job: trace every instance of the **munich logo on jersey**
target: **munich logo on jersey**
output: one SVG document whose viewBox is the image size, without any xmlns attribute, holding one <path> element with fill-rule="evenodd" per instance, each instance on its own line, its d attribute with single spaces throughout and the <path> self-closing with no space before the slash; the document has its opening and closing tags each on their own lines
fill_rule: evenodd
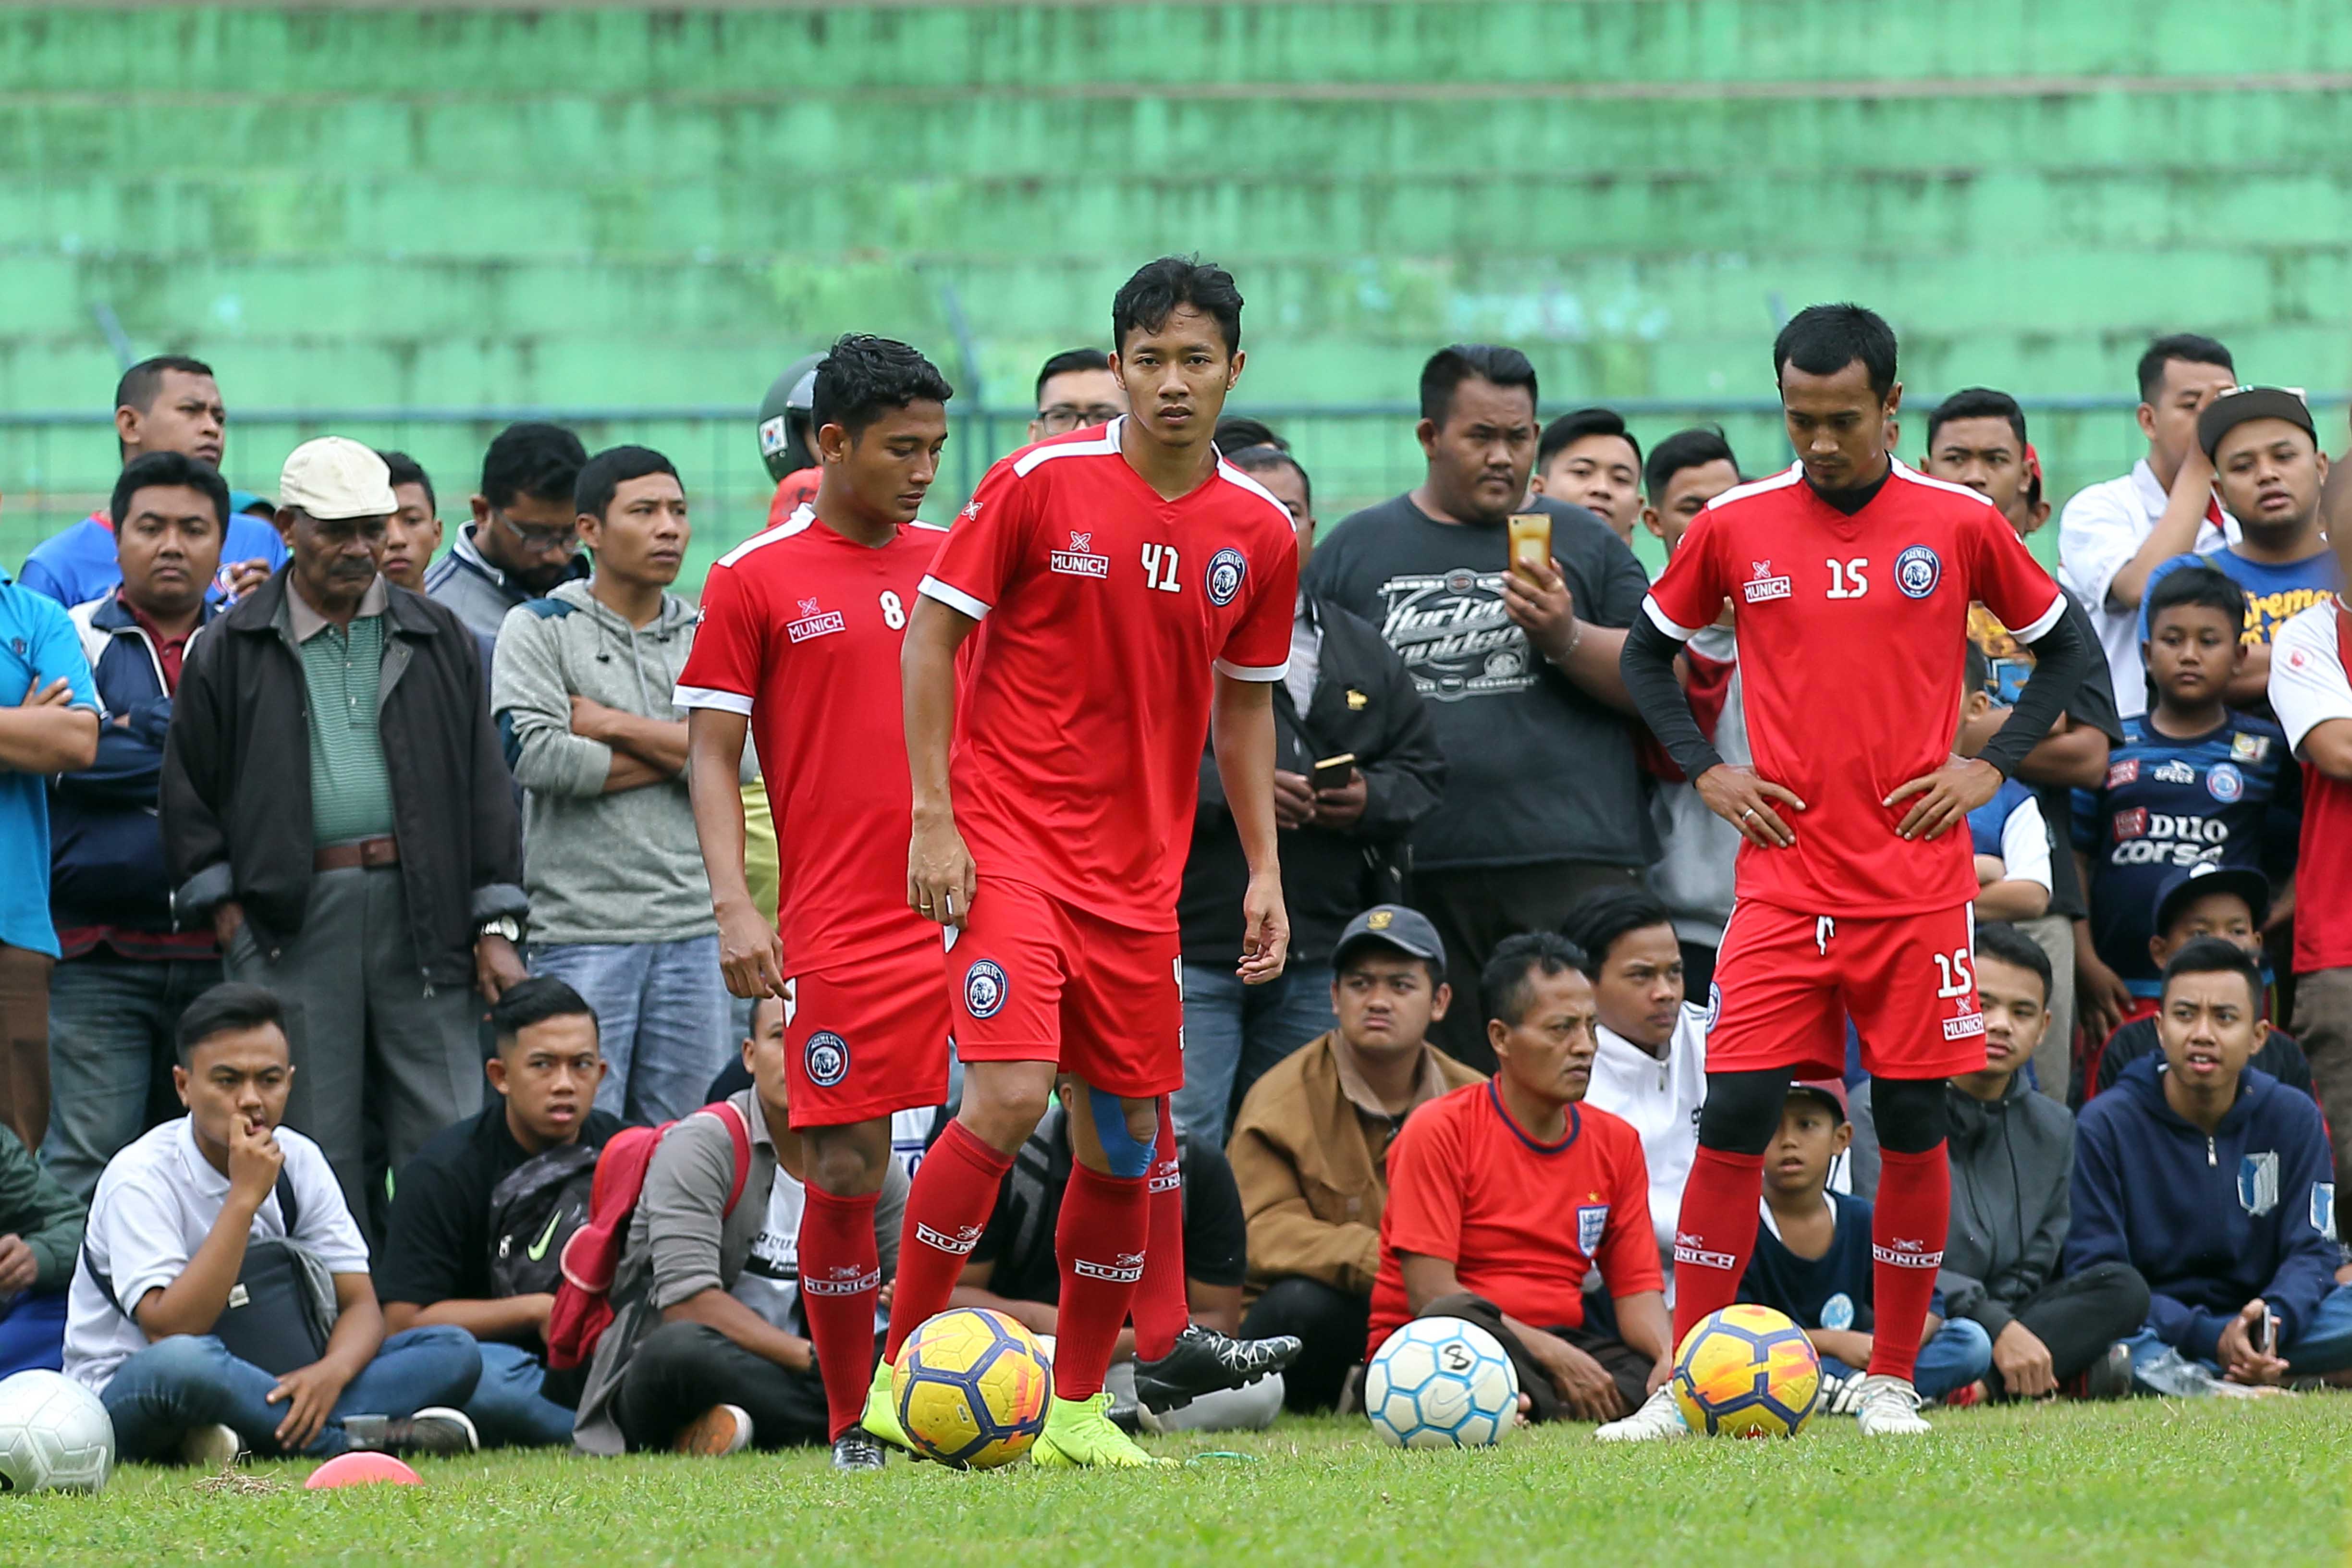
<svg viewBox="0 0 2352 1568">
<path fill-rule="evenodd" d="M 993 961 L 982 959 L 973 963 L 968 970 L 964 984 L 964 1000 L 967 1010 L 976 1020 L 992 1017 L 1003 1005 L 1009 988 L 1005 972 Z"/>
<path fill-rule="evenodd" d="M 1144 1258 L 1142 1253 L 1119 1253 L 1109 1265 L 1081 1258 L 1073 1259 L 1071 1265 L 1072 1271 L 1083 1277 L 1119 1283 L 1128 1283 L 1140 1280 Z"/>
<path fill-rule="evenodd" d="M 1933 593 L 1940 581 L 1941 568 L 1940 559 L 1934 550 L 1925 545 L 1915 545 L 1904 550 L 1897 557 L 1895 571 L 1897 586 L 1904 595 L 1914 599 L 1924 599 Z"/>
<path fill-rule="evenodd" d="M 1982 1037 L 1985 1032 L 1985 1021 L 1981 1012 L 1971 1012 L 1963 1016 L 1942 1020 L 1943 1037 L 1949 1041 Z"/>
<path fill-rule="evenodd" d="M 2138 759 L 2130 759 L 2112 763 L 2106 772 L 2105 788 L 2116 789 L 2136 783 L 2139 777 L 2140 766 Z"/>
<path fill-rule="evenodd" d="M 2231 757 L 2233 762 L 2259 765 L 2266 760 L 2271 747 L 2270 738 L 2241 732 L 2233 732 L 2231 740 Z"/>
<path fill-rule="evenodd" d="M 976 498 L 968 501 L 965 507 L 961 510 L 958 517 L 966 521 L 976 521 L 981 514 L 983 502 Z"/>
<path fill-rule="evenodd" d="M 1221 607 L 1231 603 L 1239 591 L 1246 574 L 1246 560 L 1239 550 L 1228 547 L 1217 551 L 1208 564 L 1204 583 L 1205 590 L 1212 603 Z"/>
<path fill-rule="evenodd" d="M 2152 769 L 2151 776 L 2156 782 L 2178 784 L 2193 784 L 2197 778 L 2197 771 L 2193 765 L 2184 761 L 2175 759 L 2164 763 Z"/>
<path fill-rule="evenodd" d="M 848 1044 L 844 1037 L 831 1031 L 818 1031 L 809 1037 L 804 1047 L 804 1066 L 807 1076 L 812 1083 L 821 1087 L 835 1087 L 844 1080 L 848 1070 L 850 1055 Z"/>
<path fill-rule="evenodd" d="M 1091 533 L 1072 531 L 1069 549 L 1052 552 L 1049 560 L 1050 570 L 1057 574 L 1100 579 L 1108 577 L 1109 563 L 1108 557 L 1091 552 Z"/>
<path fill-rule="evenodd" d="M 913 1226 L 917 1240 L 941 1252 L 956 1256 L 967 1256 L 974 1249 L 982 1233 L 982 1227 L 976 1226 L 960 1226 L 952 1237 L 919 1221 Z"/>
<path fill-rule="evenodd" d="M 2207 776 L 2206 786 L 2209 793 L 2216 801 L 2225 805 L 2233 804 L 2242 797 L 2245 788 L 2243 775 L 2234 764 L 2221 762 L 2210 768 Z"/>
<path fill-rule="evenodd" d="M 816 637 L 842 632 L 846 628 L 844 617 L 840 611 L 822 611 L 818 598 L 807 597 L 799 600 L 800 617 L 785 624 L 789 641 L 794 645 Z"/>
<path fill-rule="evenodd" d="M 1752 578 L 1742 586 L 1746 601 L 1750 604 L 1789 598 L 1791 592 L 1791 580 L 1788 574 L 1772 574 L 1769 561 L 1752 561 Z"/>
</svg>

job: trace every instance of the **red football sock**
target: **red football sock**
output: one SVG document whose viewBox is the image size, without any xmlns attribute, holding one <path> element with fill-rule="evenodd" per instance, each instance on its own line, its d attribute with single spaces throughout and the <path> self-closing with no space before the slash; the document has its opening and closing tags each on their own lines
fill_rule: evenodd
<svg viewBox="0 0 2352 1568">
<path fill-rule="evenodd" d="M 1146 1178 L 1121 1179 L 1074 1163 L 1057 1223 L 1055 1241 L 1062 1279 L 1053 1367 L 1055 1395 L 1066 1400 L 1086 1400 L 1099 1392 L 1144 1271 L 1150 1220 Z"/>
<path fill-rule="evenodd" d="M 1702 1318 L 1732 1303 L 1759 1235 L 1762 1157 L 1702 1147 L 1697 1149 L 1683 1196 L 1675 1234 L 1674 1342 L 1675 1347 Z"/>
<path fill-rule="evenodd" d="M 1149 1181 L 1149 1235 L 1143 1274 L 1131 1310 L 1136 1334 L 1134 1353 L 1139 1360 L 1154 1361 L 1172 1352 L 1176 1338 L 1190 1322 L 1184 1272 L 1182 1196 L 1176 1138 L 1167 1096 L 1159 1100 L 1159 1134 Z"/>
<path fill-rule="evenodd" d="M 912 1183 L 906 1204 L 886 1355 L 894 1362 L 906 1337 L 929 1318 L 944 1310 L 959 1277 L 994 1208 L 1003 1178 L 1011 1167 L 1013 1158 L 993 1149 L 958 1121 L 951 1121 L 922 1162 Z"/>
<path fill-rule="evenodd" d="M 809 1184 L 797 1243 L 802 1299 L 827 1402 L 830 1436 L 836 1440 L 860 1421 L 875 1364 L 875 1315 L 881 1278 L 874 1225 L 877 1194 L 839 1197 Z"/>
<path fill-rule="evenodd" d="M 1874 1327 L 1868 1373 L 1911 1378 L 1947 1239 L 1950 1192 L 1947 1146 L 1939 1142 L 1932 1150 L 1912 1154 L 1882 1148 L 1882 1171 L 1873 1215 L 1873 1284 Z"/>
</svg>

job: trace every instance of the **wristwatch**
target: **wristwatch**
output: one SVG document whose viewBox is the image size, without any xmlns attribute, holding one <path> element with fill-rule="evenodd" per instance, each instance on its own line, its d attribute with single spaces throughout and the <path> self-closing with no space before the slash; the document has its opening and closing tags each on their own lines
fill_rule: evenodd
<svg viewBox="0 0 2352 1568">
<path fill-rule="evenodd" d="M 477 937 L 497 935 L 504 938 L 511 943 L 519 943 L 522 936 L 522 929 L 519 921 L 512 916 L 502 916 L 481 923 Z"/>
</svg>

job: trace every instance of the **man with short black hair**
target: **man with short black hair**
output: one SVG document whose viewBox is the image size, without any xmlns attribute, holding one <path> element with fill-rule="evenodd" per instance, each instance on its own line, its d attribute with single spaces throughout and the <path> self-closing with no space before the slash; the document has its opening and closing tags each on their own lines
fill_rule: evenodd
<svg viewBox="0 0 2352 1568">
<path fill-rule="evenodd" d="M 1640 445 L 1619 413 L 1605 407 L 1586 407 L 1562 415 L 1543 427 L 1528 493 L 1583 507 L 1600 518 L 1629 546 L 1643 510 L 1643 456 Z"/>
<path fill-rule="evenodd" d="M 2165 973 L 2158 1026 L 2164 1057 L 2134 1063 L 2113 1090 L 2086 1104 L 2079 1120 L 2072 1191 L 2074 1219 L 2064 1255 L 2070 1272 L 2117 1260 L 2135 1267 L 2153 1292 L 2146 1327 L 2129 1341 L 2135 1380 L 2147 1391 L 2179 1396 L 2214 1393 L 2219 1384 L 2263 1385 L 2352 1368 L 2352 1286 L 2336 1280 L 2341 1260 L 2329 1150 L 2320 1112 L 2311 1100 L 2247 1065 L 2260 1027 L 2263 979 L 2254 961 L 2233 943 L 2201 938 L 2175 953 Z"/>
<path fill-rule="evenodd" d="M 473 521 L 462 528 L 447 553 L 425 570 L 425 592 L 455 612 L 482 643 L 486 664 L 509 611 L 532 598 L 547 595 L 562 583 L 588 576 L 591 563 L 580 551 L 574 489 L 588 456 L 577 435 L 566 428 L 540 421 L 511 425 L 493 439 L 485 455 L 480 489 L 470 500 Z"/>
<path fill-rule="evenodd" d="M 152 1129 L 117 1155 L 100 1180 L 69 1299 L 64 1371 L 105 1401 L 121 1459 L 225 1465 L 242 1452 L 327 1458 L 353 1449 L 446 1454 L 476 1448 L 474 1426 L 455 1406 L 475 1386 L 481 1363 L 471 1338 L 455 1327 L 421 1327 L 388 1337 L 368 1271 L 368 1251 L 319 1145 L 281 1122 L 293 1077 L 281 1003 L 260 986 L 227 984 L 199 995 L 180 1020 L 174 1084 L 188 1114 Z M 322 1303 L 303 1302 L 314 1265 L 332 1278 L 333 1321 L 321 1344 L 287 1343 L 325 1316 Z M 299 1249 L 289 1268 L 257 1267 L 263 1247 Z"/>
<path fill-rule="evenodd" d="M 1247 1218 L 1250 1287 L 1256 1295 L 1242 1328 L 1246 1338 L 1296 1337 L 1304 1348 L 1286 1374 L 1286 1404 L 1293 1410 L 1328 1409 L 1338 1402 L 1349 1368 L 1360 1358 L 1380 1260 L 1380 1227 L 1388 1193 L 1387 1157 L 1400 1131 L 1414 1110 L 1483 1076 L 1428 1043 L 1428 1026 L 1450 1005 L 1444 947 L 1433 925 L 1415 910 L 1386 903 L 1361 912 L 1345 928 L 1333 952 L 1330 995 L 1338 1026 L 1294 1051 L 1262 1077 L 1244 1098 L 1227 1152 Z"/>
<path fill-rule="evenodd" d="M 231 493 L 215 468 L 173 450 L 136 457 L 121 470 L 110 508 L 122 577 L 105 595 L 71 610 L 106 714 L 92 766 L 52 778 L 50 910 L 61 953 L 51 980 L 49 1065 L 53 1114 L 42 1153 L 46 1163 L 84 1202 L 113 1153 L 169 1113 L 175 1021 L 190 1001 L 222 979 L 218 946 L 208 926 L 175 931 L 158 811 L 166 736 L 190 641 L 224 608 L 207 591 L 217 568 Z"/>
<path fill-rule="evenodd" d="M 121 461 L 126 467 L 149 453 L 178 453 L 217 469 L 223 462 L 226 414 L 213 370 L 203 362 L 181 355 L 160 355 L 142 361 L 124 371 L 116 388 L 114 419 Z M 114 526 L 108 509 L 102 509 L 38 544 L 25 560 L 21 583 L 70 607 L 100 598 L 121 580 Z M 273 526 L 268 500 L 249 491 L 230 489 L 224 542 L 217 552 L 220 569 L 206 585 L 217 594 L 248 593 L 286 560 L 288 550 Z"/>
<path fill-rule="evenodd" d="M 380 452 L 389 469 L 397 506 L 387 527 L 385 551 L 382 569 L 387 581 L 415 592 L 425 592 L 425 575 L 444 537 L 436 495 L 426 471 L 404 451 L 388 450 Z"/>
<path fill-rule="evenodd" d="M 2155 567 L 2189 551 L 2207 555 L 2237 538 L 2237 526 L 2212 494 L 2214 466 L 2197 440 L 2198 419 L 2208 404 L 2237 383 L 2230 350 L 2210 337 L 2179 332 L 2153 340 L 2137 363 L 2138 425 L 2147 443 L 2147 454 L 2126 475 L 2081 489 L 2066 503 L 2060 519 L 2061 580 L 2089 616 L 2106 658 L 2120 717 L 2135 718 L 2147 708 L 2138 613 Z"/>
<path fill-rule="evenodd" d="M 1500 1066 L 1493 1080 L 1457 1088 L 1413 1114 L 1391 1149 L 1389 1200 L 1381 1218 L 1380 1262 L 1365 1351 L 1368 1361 L 1396 1329 L 1415 1317 L 1461 1316 L 1496 1334 L 1513 1362 L 1532 1421 L 1621 1417 L 1669 1380 L 1673 1349 L 1647 1202 L 1647 1171 L 1638 1134 L 1612 1114 L 1585 1104 L 1598 1016 L 1585 954 L 1560 935 L 1541 932 L 1507 939 L 1490 960 L 1481 990 L 1489 1002 L 1488 1039 Z M 1589 1322 L 1584 1279 L 1598 1266 L 1612 1303 L 1613 1331 Z"/>
<path fill-rule="evenodd" d="M 1027 428 L 1027 440 L 1032 443 L 1083 428 L 1106 425 L 1129 410 L 1127 393 L 1111 368 L 1108 353 L 1087 346 L 1061 352 L 1048 358 L 1039 371 L 1034 390 L 1037 411 Z"/>
<path fill-rule="evenodd" d="M 1522 569 L 1510 564 L 1507 519 L 1521 510 L 1538 443 L 1536 370 L 1517 349 L 1459 343 L 1433 354 L 1422 371 L 1418 435 L 1427 466 L 1423 484 L 1342 521 L 1315 552 L 1306 585 L 1377 626 L 1404 661 L 1425 701 L 1449 768 L 1446 798 L 1414 827 L 1415 898 L 1444 937 L 1457 1005 L 1439 1026 L 1438 1043 L 1468 1065 L 1491 1066 L 1477 985 L 1486 957 L 1510 932 L 1554 927 L 1578 898 L 1601 884 L 1634 884 L 1658 850 L 1643 796 L 1618 658 L 1646 580 L 1632 552 L 1591 511 L 1543 496 L 1534 501 L 1551 534 L 1548 560 Z"/>
<path fill-rule="evenodd" d="M 593 1107 L 604 1072 L 595 1013 L 576 991 L 557 978 L 534 976 L 506 990 L 490 1012 L 497 1047 L 484 1071 L 495 1096 L 478 1115 L 437 1132 L 401 1171 L 375 1279 L 388 1329 L 395 1332 L 422 1324 L 453 1324 L 478 1340 L 484 1369 L 466 1408 L 486 1445 L 569 1445 L 574 1414 L 562 1394 L 576 1395 L 577 1384 L 549 1388 L 543 1342 L 562 1245 L 583 1220 L 595 1152 L 622 1127 L 619 1118 Z M 501 1225 L 506 1205 L 522 1203 L 522 1194 L 544 1190 L 530 1215 L 545 1214 L 544 1226 Z M 543 1279 L 544 1289 L 501 1294 L 499 1276 L 525 1268 Z M 515 1180 L 527 1165 L 535 1176 Z"/>
<path fill-rule="evenodd" d="M 674 1121 L 701 1103 L 700 1092 L 726 1061 L 730 1013 L 686 773 L 688 727 L 674 693 L 696 641 L 698 610 L 671 590 L 692 535 L 686 494 L 673 464 L 653 448 L 624 445 L 595 455 L 577 473 L 577 531 L 594 555 L 593 573 L 508 611 L 492 676 L 490 703 L 514 777 L 524 788 L 524 887 L 529 899 L 532 972 L 562 978 L 588 999 L 599 1020 L 608 1073 L 596 1099 L 600 1108 L 630 1122 Z M 739 780 L 757 776 L 749 758 L 737 767 Z"/>
</svg>

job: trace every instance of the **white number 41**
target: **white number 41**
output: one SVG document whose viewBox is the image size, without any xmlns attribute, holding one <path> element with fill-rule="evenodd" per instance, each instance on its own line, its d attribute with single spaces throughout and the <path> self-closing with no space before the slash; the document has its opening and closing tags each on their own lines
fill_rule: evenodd
<svg viewBox="0 0 2352 1568">
<path fill-rule="evenodd" d="M 1150 588 L 1171 593 L 1181 591 L 1179 577 L 1179 552 L 1175 546 L 1147 542 L 1141 549 L 1141 562 L 1146 572 L 1147 583 Z"/>
</svg>

